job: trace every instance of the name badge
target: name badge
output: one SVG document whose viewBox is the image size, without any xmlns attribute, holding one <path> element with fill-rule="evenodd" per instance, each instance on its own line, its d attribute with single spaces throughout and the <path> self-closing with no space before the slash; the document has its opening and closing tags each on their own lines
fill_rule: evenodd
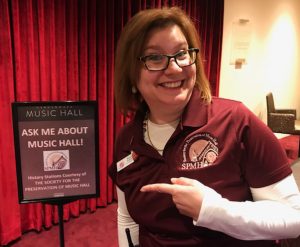
<svg viewBox="0 0 300 247">
<path fill-rule="evenodd" d="M 132 152 L 127 156 L 125 157 L 121 160 L 117 162 L 117 172 L 121 171 L 122 170 L 131 164 L 136 160 L 137 160 L 138 156 L 134 151 L 130 151 Z"/>
</svg>

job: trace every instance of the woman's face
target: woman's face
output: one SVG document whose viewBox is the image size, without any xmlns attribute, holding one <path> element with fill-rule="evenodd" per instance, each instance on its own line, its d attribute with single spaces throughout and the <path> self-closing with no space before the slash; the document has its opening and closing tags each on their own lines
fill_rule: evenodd
<svg viewBox="0 0 300 247">
<path fill-rule="evenodd" d="M 177 111 L 181 113 L 189 100 L 195 84 L 196 76 L 196 68 L 195 64 L 181 68 L 175 62 L 174 58 L 172 58 L 166 70 L 160 71 L 148 71 L 145 66 L 142 67 L 139 79 L 137 83 L 137 88 L 148 105 L 151 113 L 160 113 L 160 115 L 172 111 L 173 113 Z M 146 56 L 152 54 L 165 54 L 172 55 L 182 50 L 189 49 L 188 44 L 186 39 L 180 28 L 176 25 L 172 25 L 164 28 L 157 28 L 151 31 L 148 35 L 148 37 L 144 52 L 142 55 Z"/>
</svg>

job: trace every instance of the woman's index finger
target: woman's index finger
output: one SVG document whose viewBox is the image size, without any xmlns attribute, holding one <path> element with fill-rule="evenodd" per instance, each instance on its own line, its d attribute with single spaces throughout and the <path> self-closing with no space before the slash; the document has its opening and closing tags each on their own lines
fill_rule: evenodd
<svg viewBox="0 0 300 247">
<path fill-rule="evenodd" d="M 154 184 L 151 184 L 143 186 L 140 190 L 142 192 L 153 192 L 166 193 L 172 195 L 174 191 L 174 185 L 169 184 L 165 183 L 158 183 Z"/>
</svg>

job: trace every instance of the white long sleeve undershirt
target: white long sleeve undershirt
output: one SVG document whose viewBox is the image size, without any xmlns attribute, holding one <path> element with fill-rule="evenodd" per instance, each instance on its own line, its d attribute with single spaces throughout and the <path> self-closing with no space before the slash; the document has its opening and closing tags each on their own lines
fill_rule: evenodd
<svg viewBox="0 0 300 247">
<path fill-rule="evenodd" d="M 251 188 L 254 201 L 238 202 L 233 202 L 221 197 L 217 192 L 199 183 L 199 187 L 204 193 L 204 197 L 198 219 L 194 224 L 198 226 L 202 226 L 213 230 L 220 231 L 235 238 L 246 240 L 268 240 L 273 239 L 296 238 L 300 233 L 300 194 L 293 175 L 291 175 L 278 182 L 268 186 L 260 188 Z M 138 244 L 138 226 L 131 217 L 128 212 L 123 192 L 117 188 L 118 200 L 118 223 L 119 247 L 127 247 L 128 245 L 125 229 L 129 227 L 132 239 L 134 244 Z"/>
<path fill-rule="evenodd" d="M 117 213 L 118 231 L 118 237 L 119 247 L 128 247 L 128 242 L 125 230 L 127 227 L 130 231 L 132 241 L 134 245 L 138 245 L 139 241 L 138 239 L 139 237 L 139 226 L 131 217 L 127 209 L 124 193 L 117 187 L 118 205 Z"/>
<path fill-rule="evenodd" d="M 254 201 L 236 202 L 227 200 L 211 189 L 206 187 L 204 197 L 198 219 L 194 225 L 206 227 L 210 229 L 223 232 L 235 238 L 245 240 L 272 239 L 297 238 L 300 234 L 300 196 L 298 187 L 292 174 L 286 178 L 272 185 L 260 188 L 251 188 L 251 192 L 253 196 Z"/>
</svg>

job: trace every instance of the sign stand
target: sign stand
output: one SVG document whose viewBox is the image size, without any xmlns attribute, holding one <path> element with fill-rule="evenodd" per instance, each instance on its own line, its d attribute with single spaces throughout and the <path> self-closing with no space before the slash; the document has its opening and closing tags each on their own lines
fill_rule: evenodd
<svg viewBox="0 0 300 247">
<path fill-rule="evenodd" d="M 59 231 L 60 243 L 60 247 L 64 247 L 64 230 L 63 213 L 63 208 L 64 202 L 60 202 L 56 205 L 58 206 L 59 222 Z"/>
<path fill-rule="evenodd" d="M 99 197 L 100 192 L 99 173 L 98 138 L 98 110 L 96 101 L 55 101 L 53 102 L 16 102 L 12 103 L 13 120 L 15 147 L 19 203 L 27 203 L 42 202 L 57 206 L 59 219 L 59 231 L 60 247 L 64 247 L 64 229 L 63 208 L 64 204 L 80 199 L 87 198 L 95 198 Z"/>
<path fill-rule="evenodd" d="M 63 214 L 64 212 L 63 208 L 65 204 L 70 203 L 76 200 L 56 200 L 58 201 L 47 202 L 45 202 L 58 207 L 58 211 L 59 227 L 59 235 L 60 247 L 64 247 L 65 246 L 64 239 L 64 225 Z"/>
</svg>

